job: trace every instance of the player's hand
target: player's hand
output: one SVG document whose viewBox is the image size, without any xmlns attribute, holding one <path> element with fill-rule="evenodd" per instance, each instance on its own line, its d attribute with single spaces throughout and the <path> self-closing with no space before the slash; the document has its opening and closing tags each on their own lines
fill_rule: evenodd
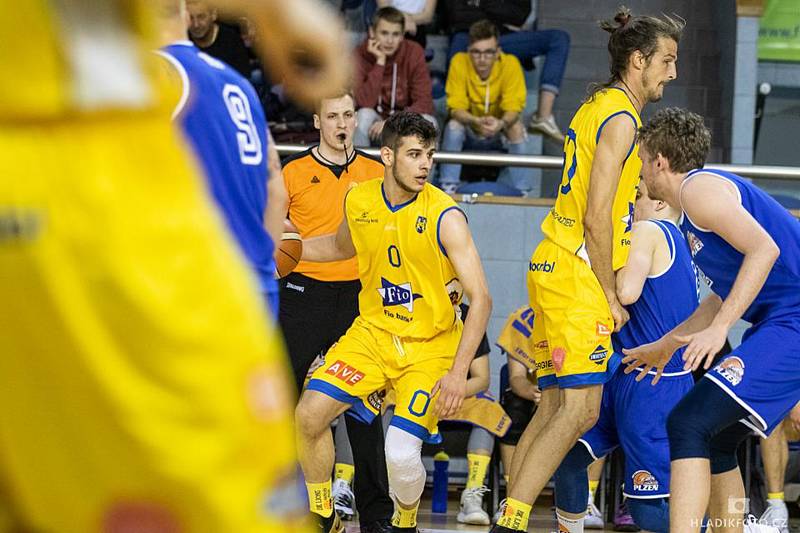
<svg viewBox="0 0 800 533">
<path fill-rule="evenodd" d="M 660 379 L 666 364 L 669 361 L 673 354 L 682 344 L 678 344 L 677 339 L 669 334 L 654 342 L 642 345 L 632 349 L 623 349 L 622 351 L 625 356 L 621 362 L 628 365 L 624 372 L 628 374 L 640 368 L 636 381 L 641 381 L 647 375 L 650 370 L 656 370 L 656 374 L 651 382 L 654 386 Z"/>
<path fill-rule="evenodd" d="M 257 47 L 269 70 L 271 79 L 282 80 L 288 92 L 294 100 L 310 108 L 321 98 L 332 96 L 344 90 L 350 82 L 352 68 L 349 54 L 342 54 L 342 50 L 348 50 L 347 34 L 341 20 L 329 6 L 317 0 L 267 1 L 252 7 L 248 13 L 249 19 L 258 26 Z"/>
<path fill-rule="evenodd" d="M 380 120 L 373 123 L 370 127 L 368 131 L 368 136 L 370 140 L 375 141 L 379 140 L 386 120 Z"/>
<path fill-rule="evenodd" d="M 722 349 L 727 339 L 727 329 L 713 324 L 702 331 L 681 337 L 676 337 L 681 344 L 687 346 L 683 354 L 684 365 L 684 369 L 694 371 L 702 364 L 703 368 L 707 370 L 710 366 L 714 358 Z"/>
<path fill-rule="evenodd" d="M 435 413 L 438 418 L 443 419 L 450 417 L 456 414 L 462 405 L 466 390 L 466 373 L 451 368 L 434 386 L 432 390 L 432 397 L 439 393 L 435 408 Z"/>
<path fill-rule="evenodd" d="M 630 317 L 628 312 L 616 298 L 613 298 L 609 303 L 609 305 L 614 323 L 614 332 L 619 332 L 620 330 L 629 319 Z"/>
<path fill-rule="evenodd" d="M 376 62 L 380 65 L 385 65 L 386 58 L 386 54 L 380 49 L 378 41 L 375 39 L 370 38 L 367 42 L 367 51 L 376 58 Z"/>
<path fill-rule="evenodd" d="M 537 406 L 540 402 L 542 397 L 542 392 L 540 388 L 538 387 L 534 387 L 533 395 L 532 400 Z"/>
</svg>

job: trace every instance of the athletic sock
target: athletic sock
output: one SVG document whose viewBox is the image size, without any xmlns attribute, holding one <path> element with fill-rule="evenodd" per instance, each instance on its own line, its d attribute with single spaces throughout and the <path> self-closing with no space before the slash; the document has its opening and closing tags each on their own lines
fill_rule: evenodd
<svg viewBox="0 0 800 533">
<path fill-rule="evenodd" d="M 558 521 L 559 527 L 559 532 L 564 533 L 584 533 L 584 517 L 577 519 L 570 519 L 563 516 L 556 510 L 556 516 Z"/>
<path fill-rule="evenodd" d="M 767 497 L 769 504 L 773 504 L 772 500 L 775 500 L 774 504 L 776 504 L 783 503 L 785 498 L 785 494 L 782 490 L 781 492 L 772 493 L 768 493 Z"/>
<path fill-rule="evenodd" d="M 310 507 L 310 511 L 326 518 L 332 516 L 333 510 L 331 491 L 331 480 L 320 483 L 306 483 Z"/>
<path fill-rule="evenodd" d="M 351 486 L 354 475 L 354 465 L 343 463 L 336 463 L 334 471 L 335 475 L 334 474 L 335 479 L 340 479 L 344 481 Z"/>
<path fill-rule="evenodd" d="M 489 456 L 467 453 L 468 467 L 468 477 L 466 483 L 466 489 L 475 488 L 483 486 L 486 475 L 491 458 Z"/>
<path fill-rule="evenodd" d="M 392 526 L 399 528 L 414 528 L 417 524 L 417 513 L 419 505 L 419 501 L 413 509 L 408 509 L 402 508 L 396 501 L 394 514 L 392 518 Z"/>
<path fill-rule="evenodd" d="M 590 502 L 594 502 L 595 494 L 597 489 L 599 485 L 599 480 L 589 480 L 588 484 L 589 486 L 589 497 L 588 501 Z"/>
<path fill-rule="evenodd" d="M 503 513 L 496 525 L 519 531 L 527 531 L 529 518 L 531 512 L 532 506 L 509 497 L 506 501 L 506 506 Z"/>
</svg>

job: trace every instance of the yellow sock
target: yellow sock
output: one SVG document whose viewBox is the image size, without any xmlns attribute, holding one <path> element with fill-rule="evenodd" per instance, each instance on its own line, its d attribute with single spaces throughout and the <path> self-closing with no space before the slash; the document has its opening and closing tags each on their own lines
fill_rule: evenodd
<svg viewBox="0 0 800 533">
<path fill-rule="evenodd" d="M 532 506 L 509 497 L 506 501 L 506 506 L 502 516 L 498 521 L 496 525 L 519 531 L 527 531 L 528 523 Z"/>
<path fill-rule="evenodd" d="M 589 501 L 594 501 L 594 497 L 597 489 L 599 485 L 599 480 L 589 480 L 588 484 L 589 486 Z"/>
<path fill-rule="evenodd" d="M 785 497 L 785 494 L 782 490 L 781 492 L 773 493 L 768 493 L 768 496 L 767 494 L 769 500 L 777 500 L 784 501 Z"/>
<path fill-rule="evenodd" d="M 335 479 L 341 479 L 351 485 L 354 475 L 354 465 L 343 463 L 336 463 L 334 471 L 335 473 Z"/>
<path fill-rule="evenodd" d="M 417 504 L 413 509 L 406 509 L 402 507 L 397 502 L 395 505 L 395 509 L 392 521 L 392 526 L 400 528 L 414 528 L 417 524 L 417 514 L 419 503 L 418 501 Z"/>
<path fill-rule="evenodd" d="M 483 486 L 491 457 L 489 456 L 467 453 L 468 467 L 468 477 L 466 483 L 466 489 L 475 488 Z"/>
<path fill-rule="evenodd" d="M 331 517 L 333 510 L 331 491 L 331 480 L 320 483 L 306 483 L 310 507 L 310 511 L 324 517 Z"/>
</svg>

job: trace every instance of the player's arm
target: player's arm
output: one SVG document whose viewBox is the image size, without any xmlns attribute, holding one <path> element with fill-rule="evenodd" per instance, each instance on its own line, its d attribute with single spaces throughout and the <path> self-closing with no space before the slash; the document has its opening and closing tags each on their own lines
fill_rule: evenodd
<svg viewBox="0 0 800 533">
<path fill-rule="evenodd" d="M 602 130 L 595 152 L 590 175 L 587 204 L 584 220 L 586 247 L 591 266 L 604 292 L 612 313 L 615 331 L 619 330 L 628 319 L 628 315 L 617 299 L 616 281 L 612 265 L 613 235 L 612 207 L 616 194 L 620 175 L 633 143 L 636 131 L 635 124 L 629 116 L 622 114 L 608 120 Z"/>
<path fill-rule="evenodd" d="M 639 299 L 647 277 L 652 274 L 655 252 L 660 239 L 666 247 L 666 242 L 661 231 L 652 223 L 645 221 L 640 221 L 633 224 L 631 236 L 631 247 L 626 265 L 616 273 L 616 285 L 617 297 L 622 305 L 630 305 Z"/>
<path fill-rule="evenodd" d="M 280 80 L 295 100 L 310 107 L 321 98 L 338 94 L 349 82 L 351 67 L 350 57 L 346 54 L 342 55 L 341 51 L 349 49 L 346 32 L 341 20 L 327 3 L 315 0 L 211 0 L 214 5 L 232 14 L 246 16 L 255 26 L 259 37 L 256 41 L 261 57 L 269 59 L 265 63 L 273 80 Z"/>
<path fill-rule="evenodd" d="M 466 383 L 466 388 L 465 397 L 471 397 L 476 395 L 481 392 L 485 391 L 489 388 L 490 380 L 490 373 L 489 356 L 488 353 L 479 357 L 476 356 L 472 361 L 469 368 L 469 376 Z"/>
<path fill-rule="evenodd" d="M 683 359 L 694 370 L 705 360 L 705 368 L 709 366 L 715 354 L 720 351 L 733 324 L 740 319 L 759 293 L 780 253 L 779 247 L 767 232 L 742 205 L 736 190 L 730 183 L 711 175 L 699 173 L 685 184 L 681 192 L 681 200 L 684 211 L 694 223 L 717 234 L 744 256 L 741 266 L 729 294 L 723 301 L 711 324 L 703 330 L 687 337 L 688 344 Z"/>
<path fill-rule="evenodd" d="M 451 209 L 442 215 L 439 233 L 440 241 L 462 285 L 470 304 L 470 308 L 456 352 L 452 368 L 434 387 L 433 393 L 440 392 L 436 405 L 437 415 L 442 418 L 452 416 L 460 407 L 465 394 L 466 378 L 470 364 L 486 331 L 492 305 L 485 276 L 479 256 L 463 213 L 456 209 Z"/>
<path fill-rule="evenodd" d="M 508 362 L 509 384 L 512 391 L 519 397 L 538 403 L 541 397 L 541 392 L 537 386 L 533 383 L 529 377 L 527 368 L 520 362 L 508 356 Z"/>
<path fill-rule="evenodd" d="M 267 129 L 267 139 L 268 143 L 267 154 L 268 179 L 266 184 L 267 196 L 267 200 L 264 217 L 264 225 L 266 230 L 274 243 L 279 243 L 283 229 L 283 222 L 286 217 L 288 205 L 288 195 L 284 183 L 281 164 L 271 133 Z"/>
<path fill-rule="evenodd" d="M 348 259 L 355 256 L 356 252 L 346 218 L 345 218 L 340 225 L 336 233 L 332 234 L 324 235 L 303 240 L 303 246 L 301 259 L 305 261 L 318 262 L 328 262 Z"/>
</svg>

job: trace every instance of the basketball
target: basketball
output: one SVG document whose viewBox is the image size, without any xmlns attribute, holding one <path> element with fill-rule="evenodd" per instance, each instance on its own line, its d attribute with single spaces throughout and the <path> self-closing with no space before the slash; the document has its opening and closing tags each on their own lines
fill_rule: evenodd
<svg viewBox="0 0 800 533">
<path fill-rule="evenodd" d="M 278 278 L 282 278 L 292 272 L 300 260 L 302 253 L 302 239 L 296 226 L 290 221 L 287 218 L 284 222 L 284 228 L 276 255 L 276 270 Z"/>
</svg>

